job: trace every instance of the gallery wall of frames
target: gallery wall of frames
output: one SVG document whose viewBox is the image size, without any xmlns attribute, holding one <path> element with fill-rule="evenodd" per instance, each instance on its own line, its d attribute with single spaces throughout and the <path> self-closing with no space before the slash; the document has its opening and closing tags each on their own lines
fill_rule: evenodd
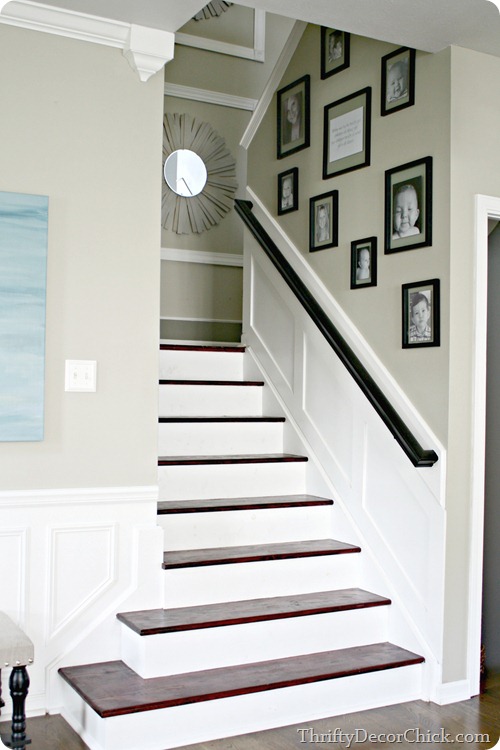
<svg viewBox="0 0 500 750">
<path fill-rule="evenodd" d="M 359 171 L 360 188 L 363 184 L 362 171 L 371 167 L 372 117 L 376 106 L 381 118 L 398 117 L 398 113 L 415 105 L 415 84 L 418 73 L 415 49 L 400 47 L 379 58 L 379 97 L 371 84 L 335 99 L 323 106 L 322 161 L 316 166 L 323 180 L 327 181 L 349 172 Z M 421 157 L 385 169 L 383 191 L 383 236 L 377 237 L 377 227 L 373 227 L 373 236 L 350 239 L 350 279 L 344 280 L 351 290 L 362 290 L 377 285 L 377 252 L 389 255 L 432 246 L 433 172 L 433 157 L 424 153 Z M 301 210 L 299 200 L 300 173 L 292 157 L 311 146 L 311 108 L 317 106 L 312 96 L 311 75 L 307 73 L 276 91 L 276 158 L 287 168 L 276 175 L 276 213 L 280 216 Z M 401 285 L 401 348 L 436 347 L 440 345 L 440 279 L 433 278 L 426 280 L 415 280 Z M 308 224 L 310 253 L 339 247 L 339 226 L 344 208 L 339 188 L 335 187 L 319 194 L 307 196 L 309 204 Z M 321 85 L 331 85 L 331 76 L 342 76 L 356 61 L 351 52 L 351 40 L 349 32 L 321 26 L 317 62 Z"/>
</svg>

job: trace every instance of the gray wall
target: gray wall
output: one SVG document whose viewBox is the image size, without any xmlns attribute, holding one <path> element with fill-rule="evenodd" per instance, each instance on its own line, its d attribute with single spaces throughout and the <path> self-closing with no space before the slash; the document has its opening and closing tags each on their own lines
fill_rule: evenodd
<svg viewBox="0 0 500 750">
<path fill-rule="evenodd" d="M 0 98 L 2 102 L 0 190 L 49 195 L 45 408 L 45 439 L 40 443 L 0 443 L 1 490 L 155 485 L 156 481 L 157 375 L 160 260 L 160 177 L 163 82 L 161 74 L 142 84 L 119 50 L 0 25 L 0 46 L 5 64 L 0 65 Z M 97 393 L 64 393 L 64 364 L 66 359 L 97 359 Z"/>
</svg>

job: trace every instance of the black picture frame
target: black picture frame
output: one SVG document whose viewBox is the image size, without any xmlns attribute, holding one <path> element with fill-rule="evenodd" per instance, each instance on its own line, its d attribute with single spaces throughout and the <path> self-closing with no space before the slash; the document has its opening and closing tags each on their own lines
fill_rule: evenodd
<svg viewBox="0 0 500 750">
<path fill-rule="evenodd" d="M 440 279 L 431 279 L 424 281 L 402 284 L 402 348 L 408 348 L 431 347 L 440 345 Z"/>
<path fill-rule="evenodd" d="M 371 108 L 372 90 L 370 86 L 324 106 L 323 157 L 323 179 L 327 179 L 347 172 L 365 167 L 370 165 L 371 131 Z"/>
<path fill-rule="evenodd" d="M 350 66 L 350 34 L 340 30 L 322 26 L 321 31 L 321 79 L 325 79 L 344 70 Z"/>
<path fill-rule="evenodd" d="M 286 214 L 298 210 L 299 202 L 299 171 L 296 166 L 277 175 L 277 211 L 278 215 Z"/>
<path fill-rule="evenodd" d="M 309 245 L 309 251 L 312 252 L 338 246 L 338 227 L 339 205 L 339 195 L 338 190 L 335 190 L 316 196 L 310 198 Z"/>
<path fill-rule="evenodd" d="M 351 242 L 351 289 L 360 289 L 377 285 L 377 237 L 370 237 L 357 240 Z"/>
<path fill-rule="evenodd" d="M 432 157 L 428 156 L 385 171 L 385 185 L 384 250 L 386 254 L 414 249 L 432 245 L 432 184 L 433 162 Z"/>
<path fill-rule="evenodd" d="M 310 146 L 310 76 L 306 75 L 277 91 L 277 158 L 280 159 L 295 153 Z"/>
<path fill-rule="evenodd" d="M 414 105 L 415 101 L 415 62 L 416 58 L 415 49 L 402 47 L 384 56 L 381 60 L 381 115 L 385 116 Z"/>
</svg>

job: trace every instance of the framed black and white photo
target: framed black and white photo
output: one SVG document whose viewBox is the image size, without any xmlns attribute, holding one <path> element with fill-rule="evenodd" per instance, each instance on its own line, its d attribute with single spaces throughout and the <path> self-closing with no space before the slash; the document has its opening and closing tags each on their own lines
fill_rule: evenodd
<svg viewBox="0 0 500 750">
<path fill-rule="evenodd" d="M 338 246 L 338 191 L 336 190 L 321 195 L 310 198 L 310 237 L 309 248 L 310 252 Z"/>
<path fill-rule="evenodd" d="M 432 157 L 426 157 L 385 171 L 385 233 L 384 250 L 386 254 L 428 246 L 432 245 Z"/>
<path fill-rule="evenodd" d="M 278 174 L 277 179 L 277 197 L 278 215 L 298 210 L 298 191 L 299 187 L 298 178 L 298 168 L 294 167 L 287 171 Z"/>
<path fill-rule="evenodd" d="M 327 179 L 337 175 L 370 165 L 371 111 L 371 88 L 367 87 L 328 105 L 324 109 L 323 162 L 323 179 Z"/>
<path fill-rule="evenodd" d="M 310 145 L 310 76 L 306 75 L 277 91 L 277 158 L 280 159 L 307 147 Z"/>
<path fill-rule="evenodd" d="M 321 78 L 325 79 L 349 67 L 350 63 L 350 34 L 341 30 L 325 27 L 321 27 Z"/>
<path fill-rule="evenodd" d="M 384 116 L 413 105 L 415 101 L 415 50 L 410 48 L 402 47 L 383 57 L 381 61 L 382 66 L 381 73 L 381 115 Z"/>
<path fill-rule="evenodd" d="M 351 242 L 351 289 L 356 289 L 373 286 L 377 286 L 377 239 L 375 236 Z"/>
<path fill-rule="evenodd" d="M 415 282 L 402 285 L 402 348 L 440 346 L 440 283 L 438 278 L 425 281 Z"/>
</svg>

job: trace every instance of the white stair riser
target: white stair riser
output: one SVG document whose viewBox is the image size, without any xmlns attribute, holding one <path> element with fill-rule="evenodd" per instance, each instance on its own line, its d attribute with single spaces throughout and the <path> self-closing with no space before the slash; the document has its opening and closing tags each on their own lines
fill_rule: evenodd
<svg viewBox="0 0 500 750">
<path fill-rule="evenodd" d="M 264 561 L 164 570 L 164 606 L 168 608 L 268 597 L 282 596 L 355 587 L 359 585 L 359 553 L 344 554 L 295 559 Z"/>
<path fill-rule="evenodd" d="M 294 727 L 299 746 L 301 735 L 297 731 L 299 722 L 307 722 L 303 728 L 311 727 L 314 720 L 418 699 L 421 695 L 422 671 L 421 664 L 408 667 L 399 668 L 233 697 L 115 717 L 103 720 L 69 688 L 65 685 L 63 716 L 81 735 L 92 750 L 166 750 L 183 745 L 289 725 Z M 390 728 L 381 727 L 380 732 L 390 732 Z M 332 731 L 338 723 L 332 722 Z"/>
<path fill-rule="evenodd" d="M 175 385 L 169 384 L 159 386 L 159 416 L 262 416 L 262 395 L 263 387 L 259 386 L 229 385 Z"/>
<path fill-rule="evenodd" d="M 164 550 L 175 550 L 246 545 L 297 541 L 309 539 L 323 539 L 331 537 L 332 515 L 332 506 L 313 507 L 197 513 L 158 515 L 158 523 L 164 530 Z"/>
<path fill-rule="evenodd" d="M 243 363 L 244 353 L 226 352 L 160 350 L 160 379 L 206 379 L 221 380 L 226 379 L 241 380 L 243 376 Z"/>
<path fill-rule="evenodd" d="M 283 440 L 283 423 L 263 422 L 225 422 L 221 423 L 213 422 L 188 422 L 184 423 L 159 423 L 159 455 L 227 455 L 257 453 L 277 453 L 282 452 Z"/>
<path fill-rule="evenodd" d="M 274 659 L 387 641 L 388 606 L 379 606 L 364 609 L 269 621 L 148 636 L 140 636 L 123 624 L 121 633 L 122 660 L 143 678 L 149 678 Z"/>
<path fill-rule="evenodd" d="M 197 465 L 179 465 L 159 467 L 159 500 L 169 500 L 224 498 L 243 496 L 253 497 L 280 494 L 301 494 L 305 492 L 305 462 L 291 463 L 229 464 Z"/>
</svg>

